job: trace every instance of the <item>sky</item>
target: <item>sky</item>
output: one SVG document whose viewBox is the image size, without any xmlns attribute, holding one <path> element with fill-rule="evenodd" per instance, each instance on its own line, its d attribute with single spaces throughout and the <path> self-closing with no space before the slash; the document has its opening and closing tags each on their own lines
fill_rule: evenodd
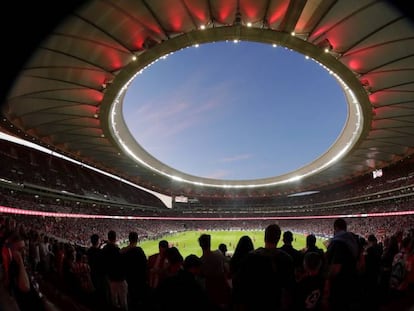
<svg viewBox="0 0 414 311">
<path fill-rule="evenodd" d="M 290 172 L 308 164 L 323 154 L 337 139 L 344 127 L 347 116 L 347 107 L 344 93 L 335 79 L 320 65 L 301 54 L 283 47 L 253 42 L 235 42 L 229 41 L 203 44 L 178 51 L 158 61 L 148 68 L 132 82 L 126 94 L 123 105 L 123 113 L 126 124 L 138 143 L 148 152 L 161 162 L 180 171 L 194 176 L 226 180 L 251 180 L 278 176 Z"/>
</svg>

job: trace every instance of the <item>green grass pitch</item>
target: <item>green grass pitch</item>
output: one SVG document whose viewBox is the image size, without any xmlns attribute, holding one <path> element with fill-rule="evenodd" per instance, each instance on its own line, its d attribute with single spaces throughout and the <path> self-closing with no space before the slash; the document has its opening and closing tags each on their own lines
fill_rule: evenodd
<svg viewBox="0 0 414 311">
<path fill-rule="evenodd" d="M 225 243 L 227 246 L 229 255 L 233 253 L 238 241 L 242 235 L 249 235 L 253 241 L 254 247 L 256 248 L 264 246 L 264 230 L 257 231 L 189 231 L 171 234 L 156 240 L 145 240 L 140 242 L 139 245 L 144 251 L 147 257 L 158 252 L 158 241 L 165 238 L 171 246 L 177 247 L 184 258 L 191 253 L 201 257 L 201 249 L 198 243 L 198 239 L 201 234 L 206 233 L 211 235 L 212 250 L 217 250 L 220 243 Z M 303 249 L 306 244 L 306 236 L 299 234 L 294 234 L 293 247 L 299 250 Z M 325 250 L 327 250 L 323 243 L 324 240 L 317 238 L 317 246 Z M 282 237 L 278 244 L 278 247 L 283 246 Z"/>
</svg>

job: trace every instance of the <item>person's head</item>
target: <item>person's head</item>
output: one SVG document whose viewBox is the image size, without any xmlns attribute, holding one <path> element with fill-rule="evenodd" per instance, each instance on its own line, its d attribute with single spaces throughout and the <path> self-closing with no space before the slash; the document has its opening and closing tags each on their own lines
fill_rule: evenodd
<svg viewBox="0 0 414 311">
<path fill-rule="evenodd" d="M 334 222 L 334 232 L 347 231 L 347 225 L 346 221 L 342 218 L 337 218 Z"/>
<path fill-rule="evenodd" d="M 166 252 L 168 262 L 171 264 L 183 263 L 183 258 L 177 247 L 173 246 L 169 248 L 168 248 Z"/>
<path fill-rule="evenodd" d="M 264 236 L 265 246 L 266 247 L 274 247 L 276 246 L 280 239 L 281 234 L 281 230 L 279 226 L 276 224 L 271 224 L 266 227 Z"/>
<path fill-rule="evenodd" d="M 114 243 L 116 242 L 116 232 L 114 230 L 110 230 L 108 233 L 107 238 L 108 236 L 108 241 Z"/>
<path fill-rule="evenodd" d="M 309 234 L 308 236 L 307 234 L 306 241 L 306 245 L 308 248 L 313 247 L 315 247 L 316 243 L 316 238 L 314 234 Z"/>
<path fill-rule="evenodd" d="M 99 242 L 99 235 L 97 234 L 92 234 L 90 238 L 92 246 L 98 246 Z"/>
<path fill-rule="evenodd" d="M 254 245 L 252 239 L 247 235 L 243 235 L 239 240 L 236 246 L 234 253 L 236 256 L 240 254 L 246 254 L 254 249 Z"/>
<path fill-rule="evenodd" d="M 138 233 L 134 231 L 131 231 L 129 234 L 129 238 L 128 236 L 130 244 L 134 244 L 138 243 Z"/>
<path fill-rule="evenodd" d="M 158 243 L 158 245 L 159 253 L 164 254 L 165 254 L 166 250 L 169 248 L 169 244 L 167 240 L 160 240 Z"/>
<path fill-rule="evenodd" d="M 291 231 L 285 231 L 283 234 L 283 240 L 284 244 L 290 245 L 293 241 L 293 235 Z"/>
<path fill-rule="evenodd" d="M 372 245 L 373 244 L 377 244 L 378 241 L 375 235 L 374 234 L 370 234 L 367 238 L 367 242 Z"/>
<path fill-rule="evenodd" d="M 218 247 L 218 248 L 223 255 L 226 255 L 227 251 L 227 247 L 226 244 L 222 243 L 220 243 Z"/>
<path fill-rule="evenodd" d="M 210 250 L 211 248 L 211 235 L 207 234 L 201 234 L 198 240 L 199 244 L 202 250 Z"/>
<path fill-rule="evenodd" d="M 202 263 L 200 258 L 196 255 L 194 254 L 190 254 L 185 258 L 183 266 L 185 270 L 190 272 L 194 275 L 199 275 L 201 272 L 201 267 Z"/>
<path fill-rule="evenodd" d="M 182 256 L 177 247 L 172 246 L 166 250 L 166 258 L 168 262 L 169 272 L 174 274 L 176 272 L 182 267 L 184 261 Z"/>
<path fill-rule="evenodd" d="M 166 252 L 169 247 L 169 245 L 168 241 L 164 239 L 165 240 L 160 240 L 158 243 L 159 254 L 163 257 L 167 256 L 166 255 Z"/>
<path fill-rule="evenodd" d="M 19 252 L 24 258 L 25 248 L 26 248 L 24 239 L 23 238 L 21 235 L 14 231 L 8 236 L 7 240 L 7 244 L 8 244 L 11 251 L 14 252 Z"/>
<path fill-rule="evenodd" d="M 305 271 L 311 274 L 316 274 L 320 271 L 322 264 L 322 259 L 320 254 L 315 252 L 309 252 L 305 254 L 303 262 L 303 266 Z"/>
</svg>

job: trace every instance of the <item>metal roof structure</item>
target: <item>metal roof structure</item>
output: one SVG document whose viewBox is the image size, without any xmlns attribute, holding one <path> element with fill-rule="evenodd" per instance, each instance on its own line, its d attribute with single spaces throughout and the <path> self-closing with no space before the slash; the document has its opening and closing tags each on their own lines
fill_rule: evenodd
<svg viewBox="0 0 414 311">
<path fill-rule="evenodd" d="M 26 51 L 17 71 L 10 81 L 2 105 L 2 127 L 18 136 L 123 177 L 149 189 L 172 195 L 207 195 L 231 192 L 256 196 L 263 196 L 311 190 L 351 179 L 390 165 L 414 154 L 414 20 L 399 6 L 388 1 L 366 0 L 290 0 L 101 0 L 97 1 L 81 1 L 54 15 L 58 5 L 36 18 L 50 18 L 54 20 L 31 49 Z M 124 123 L 121 111 L 123 95 L 134 76 L 164 55 L 198 44 L 224 40 L 246 40 L 278 45 L 294 50 L 313 59 L 329 70 L 342 86 L 348 102 L 348 119 L 344 130 L 334 145 L 323 155 L 307 166 L 285 175 L 266 179 L 240 181 L 207 179 L 185 174 L 163 164 L 146 152 L 133 138 Z M 24 22 L 16 12 L 16 24 Z M 9 38 L 16 38 L 12 31 Z M 31 27 L 27 20 L 23 25 Z"/>
</svg>

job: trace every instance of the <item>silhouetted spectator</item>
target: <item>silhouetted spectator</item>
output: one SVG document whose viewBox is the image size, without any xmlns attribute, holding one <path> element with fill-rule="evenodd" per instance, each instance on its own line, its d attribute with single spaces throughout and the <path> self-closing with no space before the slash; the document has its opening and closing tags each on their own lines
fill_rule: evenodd
<svg viewBox="0 0 414 311">
<path fill-rule="evenodd" d="M 184 261 L 179 251 L 175 247 L 171 247 L 168 251 L 168 261 L 173 265 L 171 272 L 174 271 L 176 272 L 167 277 L 161 282 L 157 292 L 157 310 L 162 311 L 178 310 L 183 311 L 212 311 L 214 310 L 210 302 L 204 289 L 197 279 L 200 275 L 201 271 L 201 262 L 200 258 L 193 254 L 186 257 Z"/>
<path fill-rule="evenodd" d="M 395 256 L 399 251 L 399 247 L 397 238 L 394 234 L 384 240 L 384 246 L 383 253 L 381 259 L 379 281 L 379 286 L 380 296 L 381 302 L 385 302 L 388 298 L 389 294 L 389 288 L 391 271 L 393 260 Z"/>
<path fill-rule="evenodd" d="M 126 279 L 128 286 L 128 303 L 130 311 L 148 308 L 145 305 L 146 301 L 145 301 L 149 293 L 147 278 L 147 258 L 143 250 L 138 244 L 138 233 L 134 231 L 129 233 L 129 245 L 121 249 L 121 252 L 123 259 L 122 263 L 126 272 Z"/>
<path fill-rule="evenodd" d="M 276 224 L 271 224 L 266 227 L 264 238 L 265 246 L 250 252 L 246 258 L 242 263 L 239 274 L 240 286 L 240 291 L 238 297 L 241 299 L 234 306 L 235 310 L 253 311 L 260 310 L 282 310 L 291 308 L 293 289 L 295 284 L 293 260 L 287 253 L 277 248 L 277 245 L 280 239 L 281 233 L 280 227 Z"/>
<path fill-rule="evenodd" d="M 88 263 L 90 267 L 91 271 L 91 277 L 95 290 L 96 301 L 99 302 L 105 299 L 105 281 L 106 283 L 103 264 L 102 251 L 100 243 L 100 239 L 98 234 L 93 234 L 90 236 L 91 246 L 87 249 L 86 254 L 88 258 Z"/>
<path fill-rule="evenodd" d="M 228 263 L 224 255 L 219 251 L 211 251 L 211 235 L 207 234 L 201 234 L 198 241 L 202 251 L 201 262 L 202 262 L 201 269 L 202 276 L 204 277 L 207 294 L 210 299 L 210 301 L 222 310 L 227 310 L 230 308 L 231 296 L 231 288 L 228 281 L 229 273 L 229 268 Z"/>
<path fill-rule="evenodd" d="M 245 235 L 239 239 L 233 254 L 230 260 L 230 273 L 232 278 L 234 278 L 235 274 L 239 271 L 240 265 L 244 258 L 246 258 L 247 254 L 252 251 L 254 250 L 254 245 L 252 240 L 249 236 Z"/>
<path fill-rule="evenodd" d="M 375 235 L 372 234 L 367 237 L 367 245 L 366 249 L 364 253 L 364 269 L 363 273 L 364 291 L 364 301 L 366 308 L 370 308 L 372 310 L 378 310 L 380 301 L 377 297 L 380 295 L 379 290 L 379 280 L 380 270 L 382 251 L 378 243 L 377 239 Z"/>
<path fill-rule="evenodd" d="M 254 245 L 252 239 L 247 235 L 243 235 L 239 240 L 237 244 L 234 252 L 230 260 L 230 274 L 232 282 L 232 304 L 238 304 L 240 300 L 240 287 L 239 274 L 240 268 L 243 262 L 249 253 L 254 250 Z"/>
<path fill-rule="evenodd" d="M 296 283 L 294 294 L 294 311 L 311 311 L 321 310 L 321 303 L 325 280 L 321 272 L 322 264 L 323 262 L 320 253 L 314 252 L 308 252 L 304 255 L 303 264 L 303 271 Z"/>
<path fill-rule="evenodd" d="M 166 272 L 166 268 L 168 263 L 166 259 L 166 252 L 169 247 L 169 244 L 167 240 L 160 240 L 158 244 L 158 253 L 153 254 L 148 257 L 148 261 L 149 285 L 151 289 L 156 289 L 161 279 L 165 278 Z"/>
<path fill-rule="evenodd" d="M 324 250 L 316 246 L 316 236 L 313 234 L 308 234 L 306 237 L 306 247 L 304 250 L 305 255 L 308 252 L 316 252 L 320 254 L 322 259 L 324 256 Z"/>
<path fill-rule="evenodd" d="M 9 273 L 8 282 L 7 286 L 11 295 L 16 301 L 20 311 L 44 311 L 48 310 L 45 303 L 45 299 L 39 289 L 38 285 L 31 274 L 29 274 L 24 261 L 25 255 L 25 243 L 22 238 L 16 233 L 11 233 L 11 234 L 7 242 L 9 244 L 10 256 L 11 256 L 8 269 Z"/>
<path fill-rule="evenodd" d="M 326 255 L 326 262 L 327 266 L 326 283 L 324 294 L 325 304 L 328 304 L 331 309 L 336 311 L 345 310 L 351 310 L 356 307 L 359 292 L 358 285 L 357 263 L 359 256 L 359 246 L 356 236 L 351 232 L 347 232 L 347 224 L 344 219 L 339 218 L 334 221 L 333 229 L 335 234 L 329 243 Z"/>
<path fill-rule="evenodd" d="M 302 267 L 303 257 L 301 252 L 293 247 L 292 243 L 293 241 L 293 233 L 290 231 L 285 231 L 283 234 L 283 245 L 279 248 L 289 254 L 292 257 L 294 265 L 295 270 L 295 274 L 299 274 L 302 269 Z"/>
<path fill-rule="evenodd" d="M 108 241 L 102 249 L 102 254 L 104 265 L 105 272 L 107 280 L 109 286 L 110 298 L 111 305 L 116 308 L 123 310 L 127 310 L 128 308 L 127 298 L 128 288 L 125 278 L 125 272 L 120 252 L 120 248 L 116 243 L 116 232 L 111 229 L 108 233 Z"/>
</svg>

